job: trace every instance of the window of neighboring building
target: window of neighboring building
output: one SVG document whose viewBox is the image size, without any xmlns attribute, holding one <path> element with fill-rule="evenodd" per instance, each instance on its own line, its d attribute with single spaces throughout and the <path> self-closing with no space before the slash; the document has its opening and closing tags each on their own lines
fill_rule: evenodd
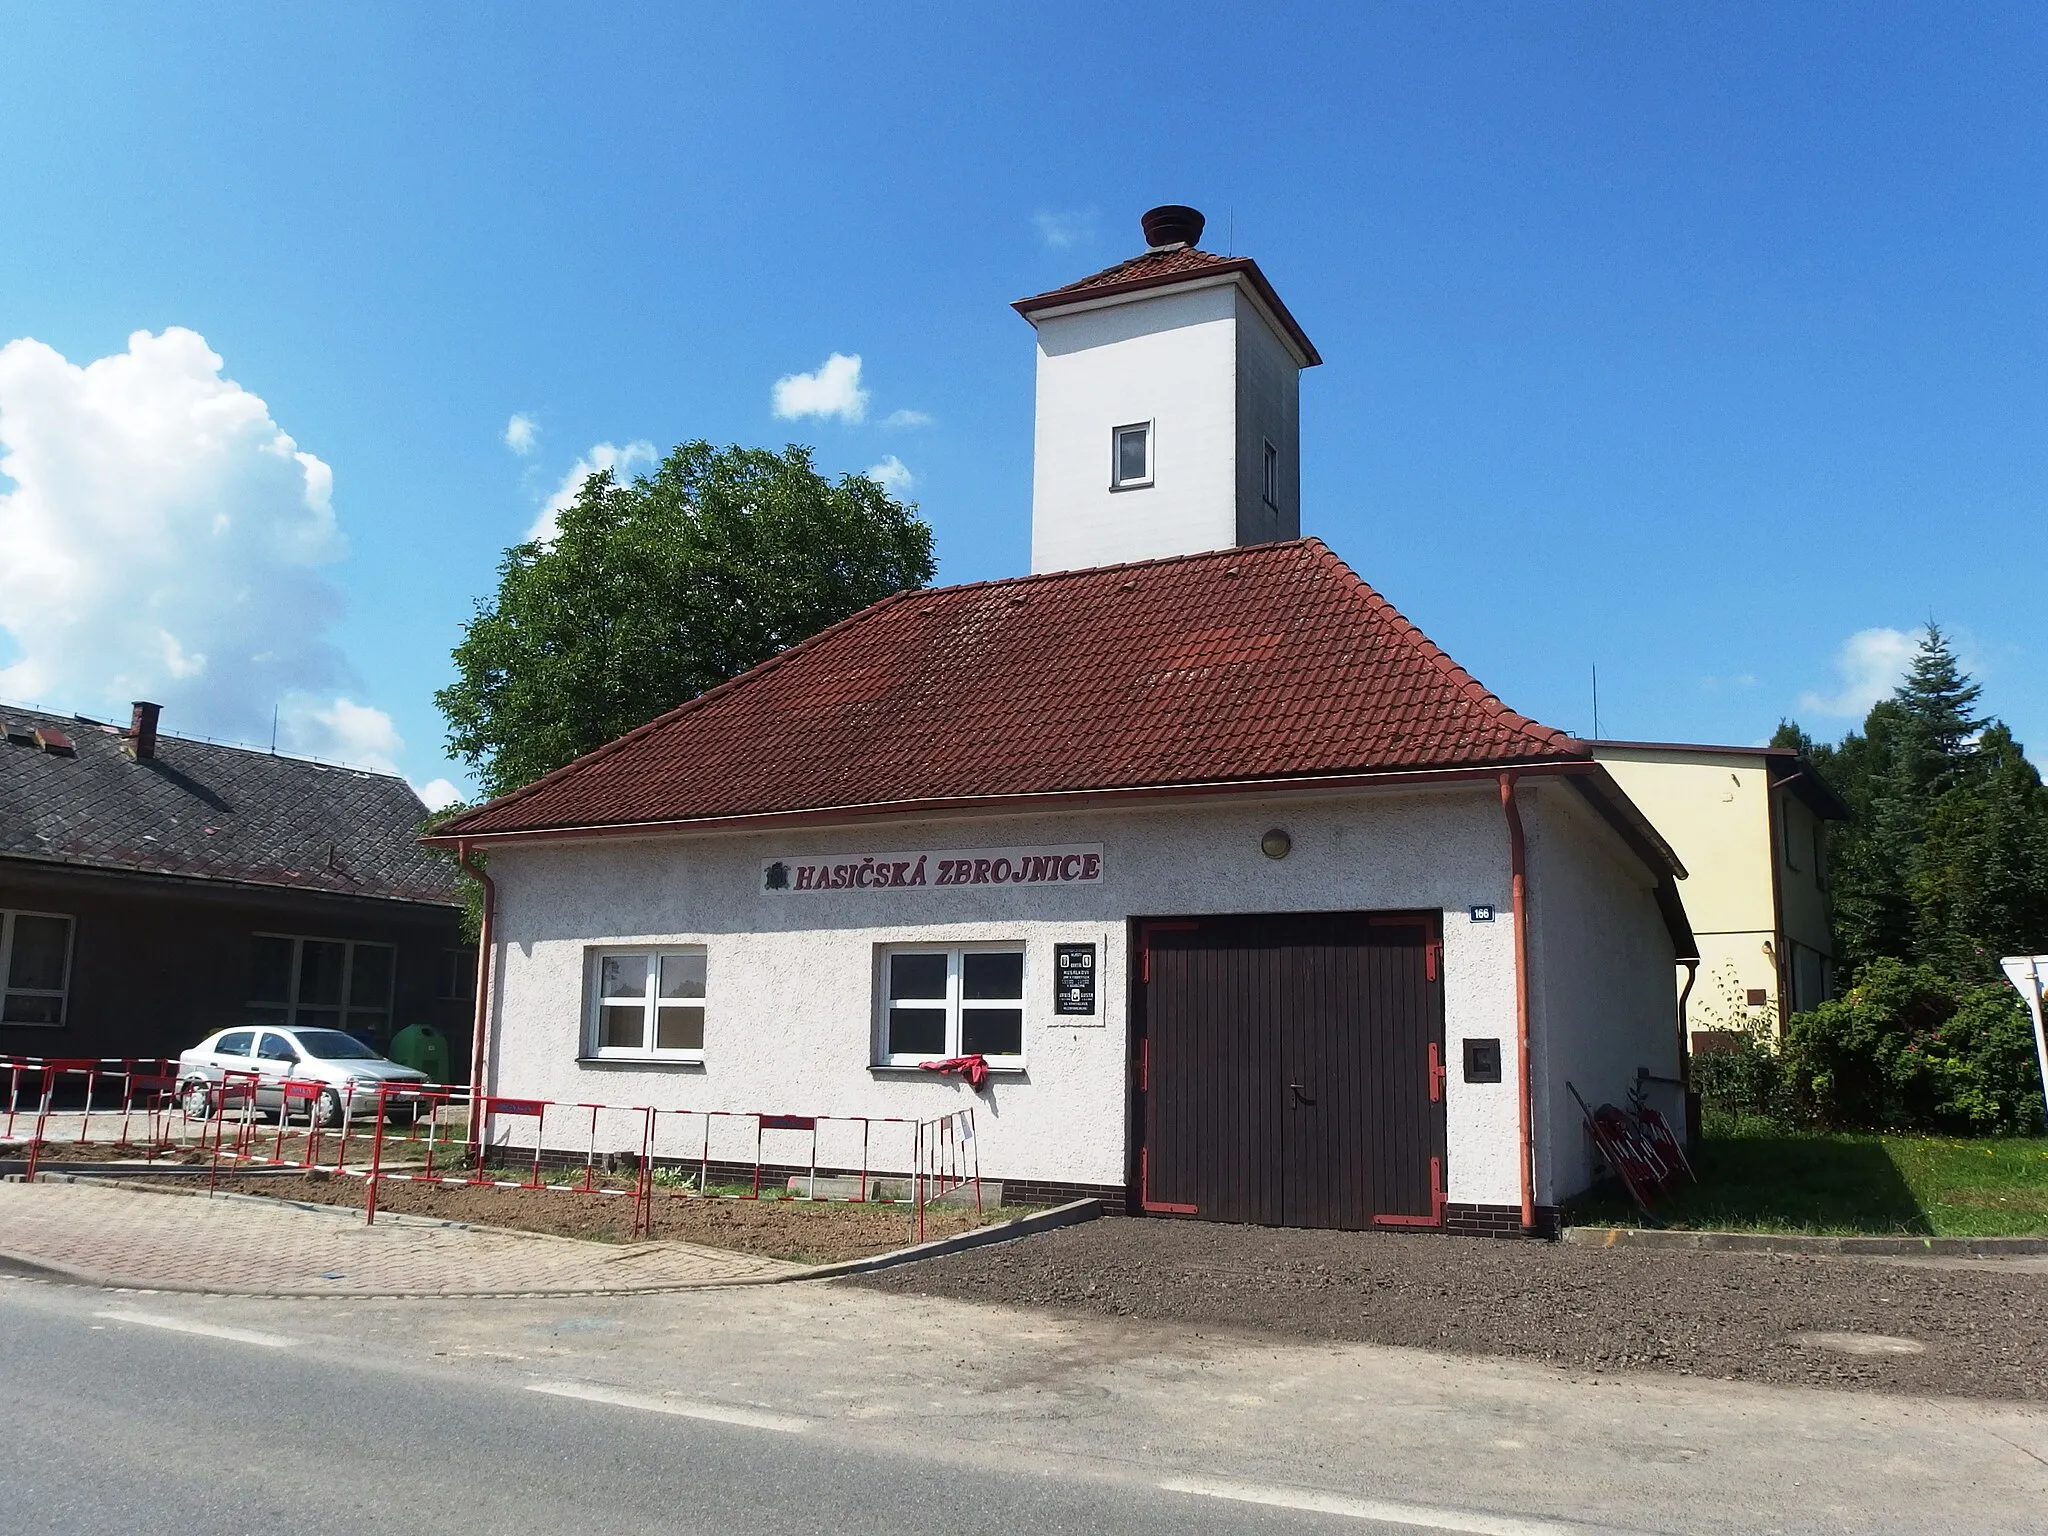
<svg viewBox="0 0 2048 1536">
<path fill-rule="evenodd" d="M 20 911 L 0 911 L 0 1024 L 60 1027 L 65 1021 L 73 922 L 70 916 Z"/>
<path fill-rule="evenodd" d="M 396 947 L 386 944 L 258 933 L 252 940 L 252 970 L 248 1008 L 252 1020 L 294 1027 L 339 1029 L 368 1041 L 381 1041 L 389 1035 L 395 977 Z"/>
<path fill-rule="evenodd" d="M 1150 485 L 1153 481 L 1153 427 L 1150 422 L 1120 426 L 1113 429 L 1112 489 L 1126 489 Z"/>
<path fill-rule="evenodd" d="M 1264 443 L 1263 466 L 1263 496 L 1266 504 L 1277 509 L 1279 505 L 1280 488 L 1279 453 L 1275 445 L 1268 441 Z"/>
<path fill-rule="evenodd" d="M 594 1057 L 654 1057 L 700 1061 L 703 1056 L 707 982 L 707 953 L 701 946 L 650 950 L 605 950 L 592 952 L 587 1023 L 587 1055 Z"/>
<path fill-rule="evenodd" d="M 884 1065 L 916 1065 L 927 1060 L 979 1054 L 998 1067 L 1023 1065 L 1024 950 L 1020 945 L 972 945 L 953 947 L 897 947 L 883 951 L 878 1060 Z"/>
<path fill-rule="evenodd" d="M 444 949 L 441 953 L 440 985 L 438 995 L 442 1000 L 473 1001 L 478 957 L 475 947 Z"/>
</svg>

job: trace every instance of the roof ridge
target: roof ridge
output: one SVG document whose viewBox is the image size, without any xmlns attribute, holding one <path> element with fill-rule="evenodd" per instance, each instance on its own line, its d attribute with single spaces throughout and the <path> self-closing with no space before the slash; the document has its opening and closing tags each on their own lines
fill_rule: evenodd
<svg viewBox="0 0 2048 1536">
<path fill-rule="evenodd" d="M 279 751 L 249 743 L 233 742 L 199 735 L 189 736 L 159 728 L 156 734 L 159 742 L 169 741 L 282 762 L 300 763 L 325 769 L 334 769 L 404 783 L 410 788 L 412 783 L 402 771 L 386 771 L 336 759 L 322 759 L 314 755 Z M 118 723 L 74 711 L 67 711 L 13 701 L 0 701 L 0 719 L 6 719 L 10 712 L 78 725 L 87 725 L 111 734 L 126 737 L 130 731 Z"/>
</svg>

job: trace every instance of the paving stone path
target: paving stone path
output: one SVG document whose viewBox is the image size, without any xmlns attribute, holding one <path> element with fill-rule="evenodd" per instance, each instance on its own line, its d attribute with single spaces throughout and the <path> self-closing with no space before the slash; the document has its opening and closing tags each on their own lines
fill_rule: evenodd
<svg viewBox="0 0 2048 1536">
<path fill-rule="evenodd" d="M 109 1286 L 246 1295 L 449 1296 L 588 1294 L 679 1289 L 776 1281 L 804 1273 L 804 1266 L 681 1242 L 616 1245 L 510 1232 L 448 1226 L 415 1218 L 382 1216 L 371 1226 L 355 1211 L 306 1209 L 257 1199 L 155 1193 L 89 1182 L 0 1182 L 0 1256 L 62 1272 L 76 1279 Z"/>
</svg>

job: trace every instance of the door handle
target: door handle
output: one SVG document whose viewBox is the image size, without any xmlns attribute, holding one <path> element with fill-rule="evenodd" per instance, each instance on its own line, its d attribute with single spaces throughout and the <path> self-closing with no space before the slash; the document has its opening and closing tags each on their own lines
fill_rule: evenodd
<svg viewBox="0 0 2048 1536">
<path fill-rule="evenodd" d="M 1298 1104 L 1313 1107 L 1316 1101 L 1306 1093 L 1304 1084 L 1293 1082 L 1288 1085 L 1294 1101 Z"/>
</svg>

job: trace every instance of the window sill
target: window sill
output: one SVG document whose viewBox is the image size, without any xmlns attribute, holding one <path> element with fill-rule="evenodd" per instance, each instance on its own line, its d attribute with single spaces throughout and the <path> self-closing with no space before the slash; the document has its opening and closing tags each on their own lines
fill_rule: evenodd
<svg viewBox="0 0 2048 1536">
<path fill-rule="evenodd" d="M 944 1079 L 958 1075 L 928 1071 L 916 1064 L 896 1064 L 881 1063 L 869 1065 L 868 1071 L 875 1075 L 898 1076 L 931 1079 Z M 1028 1075 L 1028 1064 L 1002 1065 L 991 1063 L 987 1067 L 988 1075 L 994 1077 L 1022 1078 Z"/>
<path fill-rule="evenodd" d="M 1152 478 L 1139 481 L 1130 481 L 1112 484 L 1109 488 L 1111 493 L 1115 493 L 1153 488 L 1156 482 Z"/>
<path fill-rule="evenodd" d="M 578 1067 L 683 1068 L 702 1070 L 707 1064 L 703 1055 L 640 1054 L 636 1055 L 614 1054 L 592 1055 L 584 1054 L 576 1058 Z"/>
<path fill-rule="evenodd" d="M 52 1023 L 23 1021 L 0 1022 L 0 1029 L 11 1030 L 61 1030 L 69 1027 L 63 1022 Z"/>
</svg>

